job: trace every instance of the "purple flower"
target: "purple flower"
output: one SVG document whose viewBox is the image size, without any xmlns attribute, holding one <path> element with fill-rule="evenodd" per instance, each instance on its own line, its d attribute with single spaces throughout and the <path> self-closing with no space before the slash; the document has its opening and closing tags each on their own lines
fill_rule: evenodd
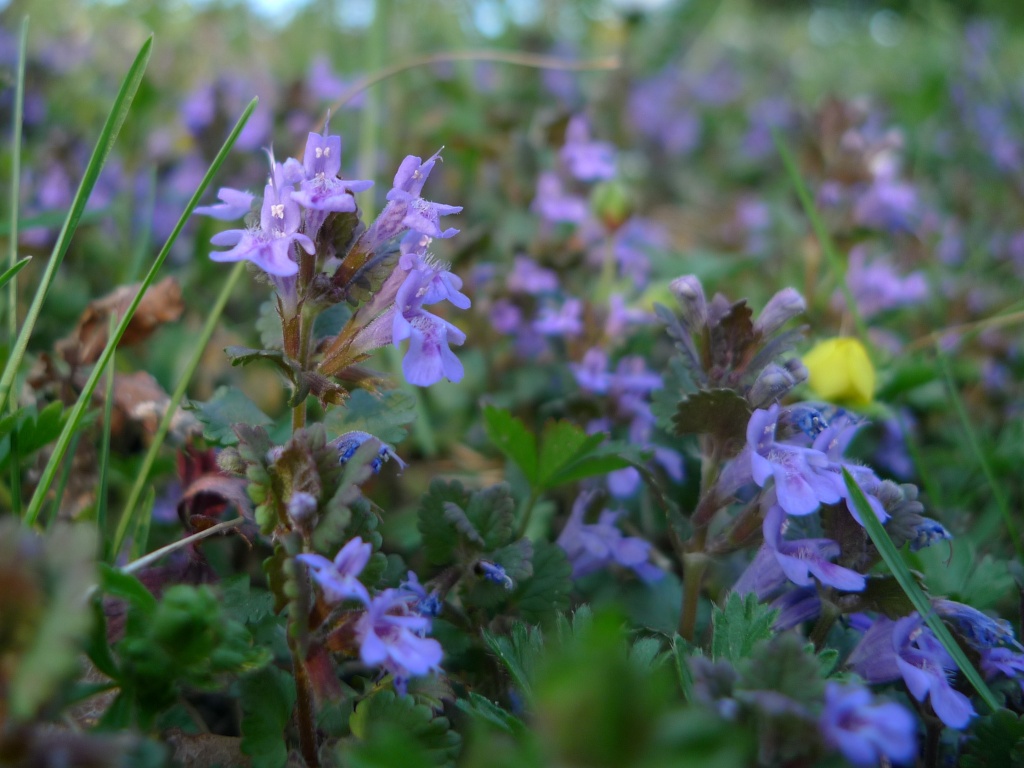
<svg viewBox="0 0 1024 768">
<path fill-rule="evenodd" d="M 211 238 L 211 243 L 220 246 L 234 246 L 228 250 L 211 252 L 210 257 L 213 261 L 226 262 L 249 260 L 272 276 L 285 277 L 294 276 L 298 271 L 298 263 L 293 257 L 293 245 L 298 243 L 309 255 L 315 252 L 314 244 L 309 237 L 298 232 L 301 221 L 301 213 L 298 205 L 292 198 L 292 188 L 278 184 L 275 178 L 265 187 L 259 227 L 254 229 L 224 231 Z M 273 163 L 276 177 L 280 167 Z"/>
<path fill-rule="evenodd" d="M 448 280 L 439 277 L 439 271 L 417 269 L 409 273 L 396 296 L 392 325 L 392 342 L 397 346 L 399 342 L 409 338 L 410 343 L 403 361 L 403 372 L 410 383 L 426 387 L 445 377 L 454 382 L 461 380 L 464 367 L 448 346 L 449 341 L 460 346 L 467 338 L 462 331 L 447 321 L 422 309 L 423 304 L 436 302 L 446 297 L 462 309 L 469 306 L 469 299 L 457 291 L 462 282 L 450 274 Z"/>
<path fill-rule="evenodd" d="M 894 179 L 888 173 L 879 175 L 857 200 L 854 207 L 854 217 L 857 222 L 865 226 L 885 231 L 911 231 L 920 215 L 917 191 L 911 184 Z"/>
<path fill-rule="evenodd" d="M 760 487 L 764 487 L 769 477 L 774 477 L 778 503 L 788 513 L 794 515 L 805 515 L 814 512 L 821 503 L 836 503 L 841 497 L 833 478 L 827 471 L 830 461 L 821 451 L 777 442 L 775 437 L 780 411 L 778 404 L 766 410 L 757 409 L 753 413 L 747 427 L 747 442 L 749 446 L 753 479 Z"/>
<path fill-rule="evenodd" d="M 360 537 L 356 537 L 351 540 L 338 552 L 333 562 L 320 555 L 314 554 L 301 554 L 295 558 L 306 565 L 311 569 L 313 578 L 320 586 L 327 601 L 333 603 L 351 598 L 356 599 L 366 604 L 370 603 L 369 595 L 365 587 L 357 578 L 368 562 L 373 548 L 369 543 L 364 543 Z"/>
<path fill-rule="evenodd" d="M 1011 624 L 1004 619 L 991 617 L 972 607 L 959 602 L 943 599 L 933 599 L 932 604 L 936 612 L 945 620 L 955 626 L 960 635 L 974 648 L 980 651 L 1004 644 L 1012 644 L 1020 647 L 1015 638 Z"/>
<path fill-rule="evenodd" d="M 513 264 L 513 268 L 506 281 L 506 286 L 509 291 L 518 292 L 534 295 L 556 291 L 559 285 L 558 277 L 554 271 L 540 267 L 535 261 L 525 256 L 515 256 Z"/>
<path fill-rule="evenodd" d="M 847 663 L 869 683 L 882 683 L 902 678 L 911 694 L 920 702 L 928 697 L 937 716 L 949 727 L 957 729 L 963 728 L 975 713 L 968 698 L 951 687 L 947 676 L 949 671 L 957 669 L 955 663 L 931 631 L 924 624 L 917 613 L 894 622 L 881 617 L 877 619 L 850 656 Z"/>
<path fill-rule="evenodd" d="M 412 607 L 415 612 L 422 616 L 433 617 L 439 616 L 444 605 L 438 592 L 434 591 L 428 593 L 414 572 L 410 570 L 407 574 L 406 580 L 400 583 L 399 588 L 411 594 L 415 601 Z"/>
<path fill-rule="evenodd" d="M 557 175 L 551 172 L 544 172 L 538 178 L 536 195 L 532 204 L 532 209 L 545 220 L 552 222 L 580 223 L 588 216 L 588 206 L 586 200 L 566 193 Z"/>
<path fill-rule="evenodd" d="M 899 274 L 887 259 L 879 257 L 868 263 L 865 248 L 858 246 L 851 249 L 847 277 L 848 284 L 863 317 L 868 318 L 884 311 L 920 303 L 929 296 L 929 287 L 923 274 L 915 272 L 904 277 Z M 837 293 L 832 299 L 833 307 L 843 306 L 843 297 Z"/>
<path fill-rule="evenodd" d="M 374 474 L 379 472 L 384 462 L 394 459 L 402 471 L 406 468 L 406 464 L 396 453 L 393 446 L 381 441 L 372 434 L 362 431 L 351 431 L 344 433 L 330 443 L 338 450 L 339 458 L 339 464 L 345 465 L 362 445 L 368 441 L 373 440 L 377 441 L 380 446 L 376 457 L 369 463 Z"/>
<path fill-rule="evenodd" d="M 826 427 L 815 437 L 812 448 L 824 454 L 829 461 L 828 470 L 836 492 L 847 501 L 847 508 L 858 523 L 862 523 L 858 513 L 850 500 L 842 470 L 846 469 L 860 487 L 873 511 L 881 522 L 885 522 L 889 517 L 880 500 L 873 495 L 880 485 L 880 480 L 873 471 L 868 467 L 843 460 L 843 454 L 849 444 L 866 422 L 844 412 L 831 419 Z"/>
<path fill-rule="evenodd" d="M 533 329 L 542 335 L 571 337 L 579 335 L 584 330 L 581 318 L 583 304 L 579 299 L 569 298 L 557 309 L 550 306 L 546 306 L 542 308 L 533 324 Z"/>
<path fill-rule="evenodd" d="M 293 194 L 293 199 L 306 208 L 320 213 L 315 222 L 307 225 L 307 230 L 315 235 L 327 212 L 351 212 L 357 209 L 352 193 L 365 191 L 373 186 L 373 181 L 351 181 L 339 179 L 341 159 L 341 137 L 334 135 L 327 135 L 326 130 L 323 135 L 314 132 L 309 133 L 305 149 L 302 168 L 303 172 L 299 190 Z"/>
<path fill-rule="evenodd" d="M 893 702 L 873 703 L 871 693 L 865 688 L 828 682 L 825 693 L 825 708 L 819 720 L 819 727 L 826 744 L 840 751 L 847 760 L 858 766 L 878 765 L 883 756 L 894 762 L 901 763 L 912 761 L 917 752 L 915 719 L 905 708 Z"/>
<path fill-rule="evenodd" d="M 613 564 L 630 568 L 643 580 L 649 582 L 659 579 L 664 575 L 660 569 L 648 562 L 651 544 L 637 537 L 625 537 L 614 524 L 620 513 L 603 509 L 597 523 L 589 524 L 584 522 L 585 509 L 595 494 L 585 492 L 578 497 L 572 508 L 569 519 L 558 538 L 557 542 L 565 551 L 573 566 L 573 578 L 577 579 Z"/>
<path fill-rule="evenodd" d="M 1012 680 L 1016 680 L 1024 692 L 1024 654 L 1004 647 L 982 649 L 981 656 L 981 669 L 987 679 L 992 679 L 1001 675 Z"/>
<path fill-rule="evenodd" d="M 356 635 L 360 643 L 360 658 L 366 665 L 380 666 L 396 678 L 396 688 L 409 677 L 424 675 L 439 668 L 443 653 L 440 643 L 434 639 L 424 637 L 431 623 L 429 618 L 413 612 L 408 593 L 397 589 L 386 589 L 369 601 L 366 612 L 356 624 Z"/>
<path fill-rule="evenodd" d="M 440 156 L 440 151 L 425 161 L 416 156 L 406 156 L 395 175 L 392 188 L 386 196 L 388 203 L 373 226 L 375 243 L 386 242 L 400 233 L 403 228 L 411 229 L 434 238 L 450 238 L 460 231 L 453 228 L 440 230 L 439 217 L 461 212 L 462 207 L 429 202 L 419 197 L 425 182 Z"/>
<path fill-rule="evenodd" d="M 587 182 L 613 178 L 616 170 L 615 147 L 607 142 L 597 142 L 590 139 L 589 125 L 585 117 L 578 114 L 569 121 L 566 131 L 566 141 L 560 152 L 561 159 L 573 176 L 578 180 Z"/>
<path fill-rule="evenodd" d="M 806 539 L 791 541 L 782 538 L 786 526 L 785 511 L 779 505 L 773 505 L 765 516 L 763 529 L 766 545 L 770 548 L 784 573 L 792 582 L 800 586 L 810 586 L 814 584 L 813 576 L 822 584 L 846 591 L 862 591 L 866 585 L 864 575 L 828 561 L 841 553 L 838 543 L 828 539 Z"/>
<path fill-rule="evenodd" d="M 249 212 L 255 196 L 250 193 L 224 187 L 218 190 L 217 196 L 221 203 L 208 206 L 202 206 L 195 208 L 194 213 L 205 215 L 222 220 L 231 220 L 239 218 L 245 215 Z"/>
</svg>

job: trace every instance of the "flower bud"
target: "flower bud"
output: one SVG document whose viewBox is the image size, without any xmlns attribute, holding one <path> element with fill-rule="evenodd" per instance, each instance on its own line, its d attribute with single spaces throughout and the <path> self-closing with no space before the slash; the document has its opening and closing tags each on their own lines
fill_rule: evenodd
<svg viewBox="0 0 1024 768">
<path fill-rule="evenodd" d="M 795 289 L 790 287 L 777 292 L 767 303 L 758 317 L 754 324 L 754 330 L 764 336 L 770 336 L 792 318 L 806 311 L 806 304 L 802 296 Z"/>
<path fill-rule="evenodd" d="M 785 367 L 772 363 L 763 370 L 752 385 L 747 396 L 748 401 L 756 408 L 765 408 L 778 401 L 800 381 Z"/>
<path fill-rule="evenodd" d="M 295 491 L 287 502 L 287 511 L 288 515 L 295 523 L 301 527 L 306 527 L 317 511 L 317 500 L 312 494 L 301 491 Z"/>
<path fill-rule="evenodd" d="M 682 307 L 685 319 L 692 329 L 696 330 L 707 324 L 707 307 L 703 288 L 699 279 L 694 275 L 686 275 L 673 280 L 670 284 L 670 289 Z"/>
<path fill-rule="evenodd" d="M 633 212 L 634 206 L 631 194 L 626 186 L 616 181 L 607 181 L 598 184 L 592 189 L 590 197 L 590 207 L 602 223 L 610 230 L 614 232 L 628 220 Z"/>
</svg>

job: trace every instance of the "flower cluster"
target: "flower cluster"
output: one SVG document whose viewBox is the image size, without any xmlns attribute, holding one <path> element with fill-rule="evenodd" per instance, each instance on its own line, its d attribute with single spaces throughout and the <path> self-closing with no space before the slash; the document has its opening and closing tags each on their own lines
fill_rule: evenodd
<svg viewBox="0 0 1024 768">
<path fill-rule="evenodd" d="M 402 368 L 408 382 L 424 387 L 446 378 L 458 382 L 464 370 L 448 344 L 463 344 L 466 335 L 453 324 L 423 308 L 446 299 L 461 310 L 470 307 L 470 299 L 460 292 L 462 281 L 428 252 L 433 238 L 451 238 L 459 230 L 439 227 L 440 217 L 461 212 L 461 207 L 430 202 L 420 196 L 425 183 L 440 157 L 439 152 L 425 161 L 415 156 L 406 156 L 395 175 L 386 205 L 374 222 L 358 234 L 358 208 L 354 194 L 368 190 L 374 182 L 341 179 L 341 137 L 310 132 L 301 164 L 294 157 L 280 164 L 270 155 L 271 170 L 259 208 L 259 219 L 246 228 L 224 231 L 212 237 L 212 244 L 231 248 L 210 254 L 215 261 L 249 261 L 261 269 L 275 285 L 284 334 L 285 350 L 306 372 L 348 381 L 361 375 L 352 369 L 377 349 L 409 340 Z M 359 307 L 345 327 L 325 348 L 318 366 L 312 367 L 311 339 L 303 336 L 303 324 L 295 320 L 305 312 L 317 312 L 342 300 Z M 245 215 L 257 201 L 252 194 L 224 187 L 217 193 L 221 203 L 196 209 L 200 213 L 224 220 Z"/>
</svg>

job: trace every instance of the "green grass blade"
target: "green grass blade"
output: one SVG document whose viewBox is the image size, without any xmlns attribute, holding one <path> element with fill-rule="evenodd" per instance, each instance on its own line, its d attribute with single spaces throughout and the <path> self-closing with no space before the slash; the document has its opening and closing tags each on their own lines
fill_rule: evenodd
<svg viewBox="0 0 1024 768">
<path fill-rule="evenodd" d="M 56 272 L 62 261 L 104 164 L 125 121 L 149 60 L 152 47 L 152 35 L 142 46 L 123 82 L 98 139 L 52 252 L 48 265 L 31 304 L 0 380 L 0 413 L 4 409 L 37 319 Z M 16 218 L 10 224 L 16 230 Z"/>
<path fill-rule="evenodd" d="M 141 509 L 143 514 L 139 515 L 137 522 L 134 529 L 130 551 L 130 560 L 138 560 L 146 554 L 148 547 L 148 541 L 152 519 L 152 512 L 155 501 L 155 489 L 150 485 Z"/>
<path fill-rule="evenodd" d="M 22 140 L 25 70 L 27 51 L 28 17 L 24 16 L 19 31 L 19 49 L 15 85 L 15 95 L 13 115 L 10 200 L 9 267 L 0 278 L 0 287 L 8 283 L 7 342 L 12 358 L 18 330 L 17 283 L 12 279 L 28 262 L 29 258 L 17 261 L 19 204 L 20 200 L 20 175 Z M 11 467 L 11 508 L 14 515 L 21 515 L 21 494 L 20 457 L 18 448 L 17 429 L 10 435 Z M 17 411 L 17 402 L 11 402 L 10 413 Z M 0 403 L 0 415 L 4 412 Z"/>
<path fill-rule="evenodd" d="M 27 256 L 16 262 L 0 275 L 0 288 L 7 284 L 16 275 L 31 261 L 32 256 Z M 16 311 L 16 288 L 13 282 L 9 293 L 10 307 Z M 8 326 L 13 332 L 8 337 L 13 341 L 17 332 L 15 316 L 13 323 Z"/>
<path fill-rule="evenodd" d="M 25 230 L 36 228 L 52 229 L 61 226 L 67 217 L 67 212 L 55 210 L 41 213 L 20 219 L 14 227 L 9 220 L 0 221 L 0 235 L 10 235 L 12 229 Z M 79 224 L 92 222 L 103 219 L 109 212 L 109 208 L 93 208 L 83 212 L 79 220 Z"/>
<path fill-rule="evenodd" d="M 779 133 L 773 130 L 772 134 L 774 142 L 783 162 L 786 171 L 830 267 L 837 279 L 849 313 L 862 343 L 870 350 L 866 326 L 860 314 L 855 300 L 846 280 L 846 266 L 839 256 L 831 237 L 821 217 L 791 153 Z"/>
<path fill-rule="evenodd" d="M 954 380 L 948 359 L 937 341 L 935 348 L 937 359 L 946 387 L 950 401 L 959 420 L 972 454 L 983 472 L 1007 531 L 1013 543 L 1019 562 L 1024 563 L 1024 547 L 1017 527 L 1013 520 L 1007 499 L 995 476 L 994 472 L 982 449 L 977 433 L 972 425 Z"/>
<path fill-rule="evenodd" d="M 25 522 L 30 525 L 34 523 L 40 512 L 43 502 L 72 436 L 77 429 L 99 380 L 107 366 L 114 349 L 126 330 L 140 302 L 155 278 L 178 236 L 185 225 L 209 184 L 223 163 L 241 131 L 258 103 L 258 99 L 254 98 L 244 111 L 207 171 L 160 252 L 140 285 L 139 289 L 93 368 L 88 379 L 73 408 L 43 472 L 25 515 Z"/>
<path fill-rule="evenodd" d="M 112 413 L 113 409 L 113 390 L 115 374 L 116 349 L 107 366 L 104 406 L 102 439 L 99 460 L 99 474 L 97 492 L 96 521 L 99 534 L 99 545 L 98 555 L 101 559 L 105 558 L 107 515 L 108 517 L 108 492 Z M 108 336 L 112 336 L 116 329 L 114 314 L 111 314 Z"/>
<path fill-rule="evenodd" d="M 861 489 L 850 473 L 844 467 L 843 472 L 845 483 L 850 495 L 850 499 L 860 516 L 866 530 L 892 574 L 929 627 L 986 704 L 994 711 L 1000 708 L 999 702 L 931 606 L 929 601 L 916 582 L 882 524 L 875 515 Z"/>
<path fill-rule="evenodd" d="M 63 498 L 72 472 L 74 468 L 75 455 L 81 438 L 81 432 L 77 432 L 73 437 L 56 490 L 53 503 L 52 511 L 47 524 L 47 528 L 50 529 L 58 521 Z"/>
<path fill-rule="evenodd" d="M 234 288 L 245 269 L 245 262 L 238 262 L 230 273 L 206 321 L 194 348 L 193 354 L 170 398 L 168 405 L 137 474 L 136 479 L 121 515 L 110 552 L 111 560 L 116 560 L 128 531 L 132 526 L 132 519 L 154 463 L 179 405 L 208 345 L 225 306 Z"/>
</svg>

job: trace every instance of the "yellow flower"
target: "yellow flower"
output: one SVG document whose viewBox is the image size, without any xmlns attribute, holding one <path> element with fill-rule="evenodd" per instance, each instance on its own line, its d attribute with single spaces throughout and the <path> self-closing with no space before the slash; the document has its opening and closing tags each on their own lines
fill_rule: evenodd
<svg viewBox="0 0 1024 768">
<path fill-rule="evenodd" d="M 809 374 L 808 385 L 817 397 L 826 401 L 856 405 L 866 405 L 872 401 L 876 383 L 876 374 L 868 354 L 859 340 L 848 337 L 839 337 L 821 341 L 802 358 Z"/>
</svg>

